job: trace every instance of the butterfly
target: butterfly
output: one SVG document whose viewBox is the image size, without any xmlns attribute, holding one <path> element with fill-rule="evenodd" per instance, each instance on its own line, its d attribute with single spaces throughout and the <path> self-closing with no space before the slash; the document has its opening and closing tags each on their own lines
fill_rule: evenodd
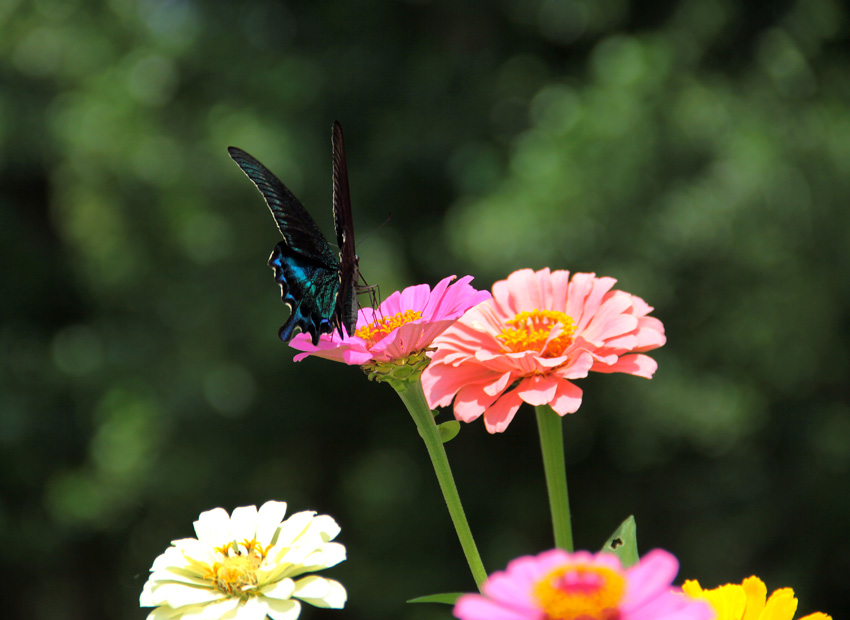
<svg viewBox="0 0 850 620">
<path fill-rule="evenodd" d="M 335 253 L 308 212 L 286 186 L 260 162 L 244 151 L 235 147 L 228 147 L 229 155 L 256 186 L 265 200 L 283 237 L 271 253 L 268 264 L 274 271 L 274 279 L 281 286 L 282 300 L 291 309 L 291 314 L 279 331 L 279 338 L 287 343 L 294 335 L 296 328 L 311 335 L 313 345 L 317 345 L 321 334 L 330 334 L 336 329 L 341 335 L 353 335 L 357 317 L 357 294 L 363 287 L 357 283 L 360 277 L 358 261 L 354 246 L 354 236 L 346 159 L 342 129 L 338 122 L 334 122 L 332 132 L 333 158 L 333 214 L 339 254 Z"/>
</svg>

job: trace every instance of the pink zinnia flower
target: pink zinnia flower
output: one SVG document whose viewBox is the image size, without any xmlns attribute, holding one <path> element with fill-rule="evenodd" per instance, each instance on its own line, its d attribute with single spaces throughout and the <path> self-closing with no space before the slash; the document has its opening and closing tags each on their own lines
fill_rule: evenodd
<svg viewBox="0 0 850 620">
<path fill-rule="evenodd" d="M 505 571 L 493 573 L 482 586 L 483 595 L 471 594 L 461 596 L 454 608 L 454 615 L 461 620 L 650 620 L 708 620 L 714 617 L 714 611 L 704 602 L 690 599 L 670 586 L 678 570 L 677 558 L 662 550 L 654 550 L 645 555 L 638 564 L 624 570 L 618 558 L 614 554 L 581 552 L 569 553 L 559 548 L 533 556 L 526 556 L 511 561 Z"/>
<path fill-rule="evenodd" d="M 568 271 L 551 271 L 547 268 L 536 272 L 529 269 L 517 271 L 493 285 L 493 298 L 472 309 L 433 342 L 436 350 L 422 376 L 422 385 L 430 407 L 447 406 L 453 401 L 456 419 L 469 422 L 484 414 L 485 426 L 490 433 L 505 431 L 522 402 L 537 406 L 547 404 L 560 415 L 575 412 L 581 404 L 582 392 L 571 380 L 586 377 L 589 371 L 625 373 L 650 378 L 658 366 L 653 359 L 638 353 L 662 346 L 666 341 L 662 322 L 646 315 L 653 309 L 638 297 L 612 288 L 616 280 L 608 277 L 598 278 L 593 274 L 577 273 L 571 279 Z"/>
<path fill-rule="evenodd" d="M 370 307 L 361 309 L 358 314 L 355 333 L 342 338 L 337 331 L 322 335 L 317 345 L 313 345 L 309 334 L 300 333 L 290 341 L 290 346 L 304 352 L 295 356 L 295 362 L 312 355 L 353 365 L 362 365 L 368 362 L 387 362 L 403 359 L 430 346 L 433 340 L 470 308 L 490 298 L 490 292 L 476 290 L 469 283 L 474 277 L 466 276 L 453 283 L 455 275 L 442 279 L 432 290 L 427 284 L 416 285 L 393 293 L 382 302 L 377 310 Z"/>
</svg>

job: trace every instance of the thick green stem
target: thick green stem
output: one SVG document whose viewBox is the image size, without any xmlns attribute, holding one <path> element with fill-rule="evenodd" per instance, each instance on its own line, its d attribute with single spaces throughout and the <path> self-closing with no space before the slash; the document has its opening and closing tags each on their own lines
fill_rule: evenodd
<svg viewBox="0 0 850 620">
<path fill-rule="evenodd" d="M 556 547 L 573 552 L 573 543 L 565 463 L 562 424 L 562 418 L 547 405 L 536 406 L 536 413 L 547 488 L 549 499 Z"/>
<path fill-rule="evenodd" d="M 451 471 L 442 441 L 432 413 L 427 405 L 421 385 L 417 380 L 406 383 L 393 385 L 412 417 L 425 444 L 463 551 L 479 591 L 487 576 L 467 521 Z"/>
</svg>

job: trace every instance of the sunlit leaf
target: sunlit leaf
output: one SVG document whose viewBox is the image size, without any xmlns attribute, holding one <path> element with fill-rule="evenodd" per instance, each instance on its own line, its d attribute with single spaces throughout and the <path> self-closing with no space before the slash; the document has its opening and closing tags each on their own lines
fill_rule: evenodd
<svg viewBox="0 0 850 620">
<path fill-rule="evenodd" d="M 460 430 L 460 423 L 456 420 L 450 420 L 437 425 L 443 443 L 446 443 L 456 437 Z"/>
<path fill-rule="evenodd" d="M 624 567 L 628 567 L 637 563 L 639 559 L 636 536 L 636 524 L 634 516 L 629 516 L 616 530 L 609 538 L 600 550 L 613 553 L 619 557 Z"/>
<path fill-rule="evenodd" d="M 454 605 L 460 596 L 466 594 L 462 592 L 456 592 L 454 593 L 445 593 L 422 596 L 406 601 L 409 603 L 436 603 Z"/>
</svg>

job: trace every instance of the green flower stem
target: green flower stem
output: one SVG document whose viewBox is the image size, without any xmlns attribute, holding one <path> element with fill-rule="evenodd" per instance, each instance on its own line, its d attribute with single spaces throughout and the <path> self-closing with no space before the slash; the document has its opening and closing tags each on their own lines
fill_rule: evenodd
<svg viewBox="0 0 850 620">
<path fill-rule="evenodd" d="M 535 407 L 537 420 L 547 488 L 549 499 L 556 547 L 573 552 L 573 541 L 567 484 L 562 425 L 562 418 L 547 405 Z"/>
<path fill-rule="evenodd" d="M 446 452 L 432 413 L 427 404 L 419 380 L 404 383 L 392 382 L 394 387 L 411 415 L 425 444 L 463 551 L 479 591 L 487 576 L 467 521 L 451 471 Z"/>
</svg>

